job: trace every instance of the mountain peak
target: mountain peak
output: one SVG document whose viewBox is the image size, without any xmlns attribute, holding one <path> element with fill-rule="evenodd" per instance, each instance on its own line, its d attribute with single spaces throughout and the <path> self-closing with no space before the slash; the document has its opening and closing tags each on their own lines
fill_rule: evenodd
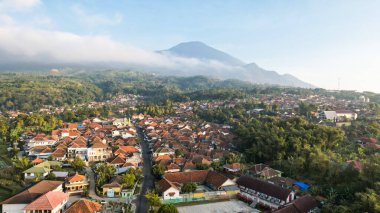
<svg viewBox="0 0 380 213">
<path fill-rule="evenodd" d="M 240 60 L 226 53 L 216 49 L 200 41 L 192 41 L 188 42 L 184 42 L 177 45 L 167 50 L 161 51 L 159 52 L 164 53 L 168 53 L 170 54 L 188 58 L 194 58 L 202 60 L 213 60 L 222 62 L 228 65 L 235 66 L 240 66 L 244 65 L 244 62 L 240 61 Z"/>
</svg>

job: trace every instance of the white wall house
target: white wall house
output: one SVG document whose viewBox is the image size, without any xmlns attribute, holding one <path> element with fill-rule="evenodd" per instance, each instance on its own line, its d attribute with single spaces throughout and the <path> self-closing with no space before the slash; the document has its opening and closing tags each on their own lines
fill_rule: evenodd
<svg viewBox="0 0 380 213">
<path fill-rule="evenodd" d="M 40 196 L 50 191 L 60 192 L 64 191 L 62 186 L 63 182 L 59 181 L 48 181 L 44 180 L 36 184 L 28 189 L 13 196 L 7 199 L 1 203 L 2 207 L 2 213 L 24 213 L 24 208 L 30 203 Z"/>
<path fill-rule="evenodd" d="M 171 187 L 170 188 L 163 192 L 162 195 L 163 199 L 172 199 L 181 198 L 180 193 L 180 192 L 177 188 Z"/>
</svg>

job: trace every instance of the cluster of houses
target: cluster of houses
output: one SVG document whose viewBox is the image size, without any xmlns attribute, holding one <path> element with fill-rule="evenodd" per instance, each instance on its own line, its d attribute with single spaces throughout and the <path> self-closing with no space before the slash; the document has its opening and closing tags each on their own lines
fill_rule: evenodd
<svg viewBox="0 0 380 213">
<path fill-rule="evenodd" d="M 113 165 L 117 168 L 119 174 L 130 168 L 136 168 L 141 166 L 141 151 L 136 136 L 136 130 L 131 124 L 129 119 L 116 119 L 109 121 L 103 121 L 96 118 L 91 120 L 86 120 L 79 124 L 75 123 L 66 124 L 65 127 L 52 131 L 51 135 L 39 134 L 28 132 L 22 135 L 26 141 L 25 150 L 30 159 L 33 159 L 33 162 L 41 162 L 24 172 L 27 179 L 31 179 L 37 177 L 46 177 L 52 170 L 50 163 L 55 162 L 68 163 L 77 157 L 88 163 L 106 162 Z"/>
<path fill-rule="evenodd" d="M 298 208 L 308 202 L 314 204 L 307 207 L 308 212 L 319 212 L 318 203 L 310 196 L 302 197 L 296 199 L 296 190 L 303 190 L 304 185 L 300 185 L 292 179 L 281 176 L 281 171 L 276 170 L 264 164 L 258 164 L 249 169 L 246 173 L 242 174 L 240 163 L 234 163 L 228 164 L 220 161 L 227 156 L 230 151 L 233 139 L 229 126 L 215 124 L 204 122 L 195 122 L 177 117 L 160 117 L 140 116 L 136 122 L 137 126 L 143 130 L 145 139 L 150 144 L 152 153 L 152 160 L 155 165 L 159 165 L 163 167 L 165 171 L 161 178 L 156 184 L 156 188 L 161 197 L 161 202 L 166 203 L 172 203 L 189 202 L 203 200 L 223 199 L 237 197 L 248 202 L 253 206 L 260 205 L 273 211 L 285 208 Z M 182 190 L 185 184 L 196 184 L 196 189 L 192 192 Z M 214 162 L 218 162 L 223 164 L 221 170 L 207 169 Z M 302 209 L 294 212 L 306 212 Z M 206 165 L 206 167 L 198 165 Z"/>
<path fill-rule="evenodd" d="M 197 165 L 203 165 L 210 166 L 211 163 L 219 160 L 228 154 L 232 144 L 233 136 L 230 131 L 230 126 L 226 125 L 221 125 L 204 122 L 185 121 L 175 117 L 155 117 L 145 116 L 144 118 L 138 121 L 137 125 L 143 129 L 145 135 L 145 139 L 150 142 L 154 164 L 163 166 L 165 168 L 165 172 L 175 172 L 196 170 Z"/>
<path fill-rule="evenodd" d="M 82 195 L 89 192 L 90 184 L 87 175 L 75 174 L 69 168 L 72 161 L 79 158 L 88 166 L 95 165 L 99 163 L 105 163 L 114 167 L 116 171 L 111 181 L 101 186 L 97 187 L 101 189 L 99 196 L 114 198 L 120 197 L 125 198 L 131 198 L 134 192 L 130 189 L 125 189 L 121 182 L 121 174 L 132 168 L 135 169 L 142 167 L 141 151 L 137 136 L 137 132 L 135 128 L 131 123 L 130 119 L 123 118 L 104 121 L 96 118 L 92 119 L 87 119 L 80 123 L 67 123 L 61 128 L 52 131 L 49 135 L 31 132 L 26 132 L 21 136 L 25 142 L 24 148 L 25 152 L 33 166 L 23 172 L 24 180 L 28 182 L 50 179 L 62 180 L 61 184 L 63 188 L 58 190 L 64 191 L 65 195 L 78 194 Z M 61 210 L 65 209 L 65 205 L 57 207 L 60 211 L 53 210 L 50 212 L 62 212 Z M 42 184 L 50 183 L 43 180 Z M 37 184 L 33 189 L 41 186 Z M 2 212 L 14 212 L 9 210 Z M 48 197 L 53 195 L 47 194 Z M 25 212 L 33 212 L 29 210 Z M 24 212 L 20 210 L 16 212 Z"/>
<path fill-rule="evenodd" d="M 72 203 L 69 203 L 69 193 L 65 192 L 63 186 L 64 182 L 60 181 L 43 180 L 15 195 L 1 202 L 2 208 L 2 213 L 57 213 L 70 213 L 87 212 L 91 213 L 100 212 L 102 208 L 102 204 L 85 199 L 81 199 L 76 201 Z"/>
</svg>

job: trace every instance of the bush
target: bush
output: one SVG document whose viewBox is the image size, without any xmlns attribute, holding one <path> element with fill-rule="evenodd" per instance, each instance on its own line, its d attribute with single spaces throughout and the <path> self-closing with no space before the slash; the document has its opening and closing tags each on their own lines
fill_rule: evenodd
<svg viewBox="0 0 380 213">
<path fill-rule="evenodd" d="M 164 204 L 158 209 L 158 213 L 178 213 L 178 209 L 172 204 Z"/>
<path fill-rule="evenodd" d="M 194 183 L 185 183 L 181 188 L 181 192 L 184 193 L 191 193 L 195 192 L 195 191 L 197 187 L 198 186 Z"/>
</svg>

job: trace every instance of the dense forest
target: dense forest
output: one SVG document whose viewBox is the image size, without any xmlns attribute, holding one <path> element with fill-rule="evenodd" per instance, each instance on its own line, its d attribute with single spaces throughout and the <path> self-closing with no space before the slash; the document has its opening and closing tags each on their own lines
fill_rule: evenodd
<svg viewBox="0 0 380 213">
<path fill-rule="evenodd" d="M 35 110 L 45 105 L 60 106 L 67 105 L 71 106 L 80 103 L 96 100 L 102 97 L 102 91 L 98 87 L 91 83 L 77 79 L 63 77 L 40 75 L 23 74 L 17 73 L 19 74 L 4 74 L 0 75 L 0 111 L 9 110 L 19 110 L 28 111 Z"/>
<path fill-rule="evenodd" d="M 308 183 L 312 185 L 311 193 L 316 196 L 322 196 L 326 198 L 323 212 L 380 212 L 380 155 L 373 150 L 367 149 L 361 144 L 356 143 L 358 138 L 365 137 L 380 138 L 380 124 L 376 121 L 363 119 L 352 122 L 352 125 L 341 128 L 319 125 L 302 117 L 295 117 L 285 120 L 275 116 L 276 106 L 257 106 L 265 109 L 265 113 L 250 115 L 245 114 L 246 109 L 256 105 L 252 103 L 246 103 L 230 108 L 224 108 L 200 110 L 195 106 L 195 117 L 218 123 L 227 123 L 234 126 L 233 130 L 235 137 L 236 148 L 242 155 L 242 161 L 249 164 L 266 163 L 283 172 L 283 176 Z M 363 171 L 359 172 L 348 164 L 353 160 L 359 160 L 363 166 Z M 298 113 L 302 114 L 302 107 Z"/>
<path fill-rule="evenodd" d="M 301 118 L 295 118 L 284 121 L 271 117 L 258 117 L 237 126 L 234 132 L 239 141 L 238 146 L 238 150 L 243 153 L 247 162 L 258 163 L 265 162 L 284 172 L 284 176 L 286 176 L 309 183 L 313 186 L 311 192 L 315 195 L 321 195 L 327 198 L 324 208 L 324 212 L 378 212 L 380 200 L 380 154 L 365 153 L 364 147 L 349 140 L 346 136 L 357 130 L 354 128 L 341 129 L 333 127 L 324 126 L 313 124 Z M 363 171 L 360 173 L 346 162 L 351 160 L 360 160 L 363 164 Z M 374 127 L 378 132 L 380 128 L 378 125 Z"/>
</svg>

